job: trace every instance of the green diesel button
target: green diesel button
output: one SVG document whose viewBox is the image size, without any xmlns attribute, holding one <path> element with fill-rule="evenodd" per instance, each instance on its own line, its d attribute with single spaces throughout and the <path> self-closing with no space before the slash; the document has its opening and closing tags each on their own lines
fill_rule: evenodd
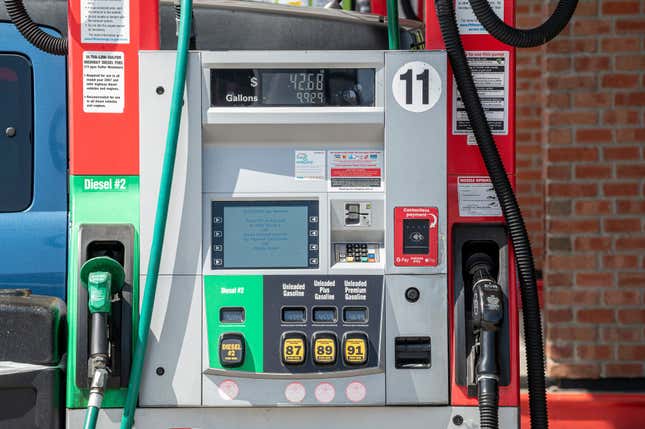
<svg viewBox="0 0 645 429">
<path fill-rule="evenodd" d="M 220 364 L 225 367 L 237 367 L 242 365 L 244 361 L 245 351 L 244 336 L 239 333 L 226 333 L 221 336 L 219 346 Z"/>
</svg>

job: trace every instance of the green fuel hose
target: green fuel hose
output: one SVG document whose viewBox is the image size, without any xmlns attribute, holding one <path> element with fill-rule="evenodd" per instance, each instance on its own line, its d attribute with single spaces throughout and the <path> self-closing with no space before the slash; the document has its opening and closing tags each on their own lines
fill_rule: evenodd
<svg viewBox="0 0 645 429">
<path fill-rule="evenodd" d="M 96 426 L 97 421 L 98 417 L 99 409 L 98 407 L 91 406 L 89 407 L 88 407 L 85 419 L 83 426 L 83 429 L 94 429 Z"/>
<path fill-rule="evenodd" d="M 387 22 L 388 32 L 389 50 L 396 50 L 400 49 L 400 31 L 399 27 L 398 6 L 398 0 L 387 0 Z"/>
<path fill-rule="evenodd" d="M 191 28 L 192 0 L 181 0 L 181 14 L 179 28 L 175 70 L 168 129 L 155 218 L 154 231 L 151 247 L 145 286 L 138 327 L 134 355 L 125 405 L 121 422 L 121 429 L 130 429 L 133 425 L 147 345 L 151 319 L 154 303 L 168 211 L 181 118 L 182 111 Z"/>
</svg>

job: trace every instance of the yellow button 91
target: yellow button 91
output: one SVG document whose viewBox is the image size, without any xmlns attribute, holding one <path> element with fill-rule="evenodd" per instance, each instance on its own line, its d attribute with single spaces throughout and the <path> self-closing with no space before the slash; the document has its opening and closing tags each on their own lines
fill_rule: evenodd
<svg viewBox="0 0 645 429">
<path fill-rule="evenodd" d="M 346 364 L 355 365 L 361 365 L 367 363 L 367 343 L 366 338 L 362 335 L 357 336 L 349 336 L 345 338 L 344 345 L 344 360 Z"/>
<path fill-rule="evenodd" d="M 318 364 L 333 364 L 336 360 L 336 342 L 334 338 L 330 337 L 320 337 L 315 339 L 314 344 L 313 350 L 314 362 Z"/>
<path fill-rule="evenodd" d="M 282 360 L 284 364 L 295 365 L 304 363 L 305 357 L 305 341 L 303 337 L 298 335 L 293 337 L 285 337 L 283 341 L 282 352 Z"/>
</svg>

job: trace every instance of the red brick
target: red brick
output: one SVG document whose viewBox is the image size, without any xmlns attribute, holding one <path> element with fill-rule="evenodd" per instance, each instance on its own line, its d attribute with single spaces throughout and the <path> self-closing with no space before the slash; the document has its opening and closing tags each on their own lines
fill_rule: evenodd
<svg viewBox="0 0 645 429">
<path fill-rule="evenodd" d="M 630 55 L 624 55 L 616 56 L 615 61 L 615 66 L 616 70 L 641 71 L 645 66 L 645 55 L 637 55 L 634 54 Z"/>
<path fill-rule="evenodd" d="M 621 323 L 626 324 L 638 324 L 640 325 L 645 324 L 645 309 L 620 309 L 618 312 L 618 319 Z"/>
<path fill-rule="evenodd" d="M 573 345 L 564 345 L 546 344 L 546 353 L 549 359 L 568 359 L 573 358 Z"/>
<path fill-rule="evenodd" d="M 595 183 L 553 183 L 548 185 L 548 194 L 553 197 L 592 197 L 598 195 L 597 186 Z"/>
<path fill-rule="evenodd" d="M 602 2 L 602 6 L 601 10 L 603 14 L 618 15 L 638 14 L 640 5 L 638 0 L 605 0 Z"/>
<path fill-rule="evenodd" d="M 617 377 L 621 378 L 626 377 L 639 377 L 644 375 L 644 368 L 643 364 L 637 363 L 626 363 L 620 364 L 612 363 L 608 363 L 604 365 L 604 376 L 609 377 Z"/>
<path fill-rule="evenodd" d="M 638 85 L 639 76 L 637 74 L 615 73 L 611 73 L 603 76 L 601 83 L 603 87 L 608 88 L 636 88 Z"/>
<path fill-rule="evenodd" d="M 612 347 L 605 345 L 580 344 L 576 346 L 576 353 L 578 358 L 584 360 L 602 360 L 606 361 L 612 359 Z"/>
<path fill-rule="evenodd" d="M 618 273 L 618 285 L 621 287 L 634 287 L 645 288 L 645 272 L 633 272 L 631 273 Z"/>
<path fill-rule="evenodd" d="M 624 250 L 638 250 L 645 249 L 645 236 L 630 236 L 628 237 L 621 237 L 616 239 L 615 247 L 617 251 Z"/>
<path fill-rule="evenodd" d="M 616 138 L 617 142 L 622 143 L 631 143 L 629 142 L 640 143 L 645 142 L 645 128 L 620 128 L 616 130 Z"/>
<path fill-rule="evenodd" d="M 640 17 L 638 18 L 621 18 L 615 20 L 615 24 L 616 32 L 621 34 L 634 32 L 637 33 L 645 33 L 645 18 Z"/>
<path fill-rule="evenodd" d="M 562 75 L 558 74 L 557 76 L 551 76 L 547 78 L 547 87 L 552 90 L 565 90 L 594 89 L 596 88 L 597 80 L 595 75 Z"/>
<path fill-rule="evenodd" d="M 600 107 L 607 107 L 611 105 L 611 94 L 607 93 L 599 92 L 584 92 L 580 93 L 573 93 L 573 103 L 575 107 L 587 108 Z M 576 58 L 576 63 L 578 60 Z"/>
<path fill-rule="evenodd" d="M 594 72 L 610 70 L 610 56 L 601 56 L 595 55 L 593 56 L 583 56 L 575 58 L 574 62 L 574 66 L 577 71 L 594 71 Z"/>
<path fill-rule="evenodd" d="M 598 113 L 593 111 L 562 111 L 560 112 L 549 112 L 546 119 L 549 126 L 569 125 L 595 125 L 598 121 Z"/>
<path fill-rule="evenodd" d="M 583 129 L 577 129 L 575 136 L 577 143 L 605 143 L 612 142 L 613 139 L 612 134 L 612 130 L 608 128 L 585 128 Z"/>
<path fill-rule="evenodd" d="M 593 323 L 597 324 L 608 323 L 612 323 L 615 321 L 615 317 L 614 310 L 609 309 L 597 308 L 591 308 L 587 309 L 581 309 L 577 311 L 577 321 L 583 323 Z"/>
<path fill-rule="evenodd" d="M 600 365 L 584 364 L 579 363 L 573 364 L 563 364 L 559 363 L 557 364 L 552 364 L 548 365 L 547 372 L 548 376 L 555 378 L 598 378 L 600 375 Z"/>
<path fill-rule="evenodd" d="M 640 157 L 640 147 L 636 146 L 614 146 L 610 147 L 603 147 L 603 155 L 604 159 L 609 161 L 618 160 L 631 160 L 636 159 Z"/>
<path fill-rule="evenodd" d="M 573 283 L 573 277 L 572 273 L 562 273 L 546 272 L 545 274 L 544 281 L 546 285 L 554 287 L 563 286 L 571 286 Z"/>
<path fill-rule="evenodd" d="M 556 93 L 551 93 L 546 96 L 546 100 L 545 105 L 549 108 L 566 109 L 570 108 L 570 101 L 571 99 L 570 94 Z"/>
<path fill-rule="evenodd" d="M 608 305 L 634 305 L 640 303 L 640 293 L 635 290 L 606 290 L 604 296 L 604 302 Z"/>
<path fill-rule="evenodd" d="M 596 305 L 600 303 L 600 292 L 595 290 L 574 290 L 559 288 L 554 288 L 547 292 L 546 302 L 547 302 L 553 305 Z"/>
<path fill-rule="evenodd" d="M 547 335 L 549 339 L 557 340 L 595 341 L 598 337 L 598 331 L 596 327 L 582 326 L 572 326 L 550 325 L 547 328 Z"/>
<path fill-rule="evenodd" d="M 609 326 L 607 327 L 603 327 L 600 329 L 602 341 L 609 342 L 638 342 L 640 338 L 640 327 L 627 327 Z"/>
<path fill-rule="evenodd" d="M 641 228 L 641 218 L 611 218 L 609 219 L 604 219 L 603 223 L 603 227 L 606 232 L 640 232 Z"/>
<path fill-rule="evenodd" d="M 550 42 L 547 47 L 548 53 L 554 53 L 571 54 L 572 52 L 581 53 L 591 53 L 597 51 L 597 41 L 593 38 L 588 38 L 574 39 L 566 37 L 559 37 Z"/>
<path fill-rule="evenodd" d="M 558 271 L 567 270 L 592 270 L 597 268 L 595 257 L 582 257 L 578 255 L 548 255 L 547 260 L 549 269 Z"/>
<path fill-rule="evenodd" d="M 571 167 L 568 165 L 549 165 L 547 168 L 547 177 L 551 180 L 567 180 L 571 179 L 572 171 Z"/>
<path fill-rule="evenodd" d="M 618 109 L 614 109 L 604 112 L 603 117 L 603 122 L 610 125 L 640 125 L 639 110 Z"/>
<path fill-rule="evenodd" d="M 582 237 L 576 237 L 574 243 L 574 250 L 582 252 L 593 251 L 605 251 L 611 248 L 611 237 Z"/>
<path fill-rule="evenodd" d="M 569 147 L 553 147 L 548 149 L 548 157 L 551 162 L 573 162 L 596 161 L 598 157 L 598 152 L 596 148 L 592 147 L 577 148 Z"/>
<path fill-rule="evenodd" d="M 614 280 L 613 273 L 607 272 L 596 272 L 592 273 L 576 273 L 575 282 L 576 286 L 587 287 L 609 287 L 613 286 Z"/>
<path fill-rule="evenodd" d="M 551 309 L 546 311 L 546 320 L 550 323 L 569 322 L 573 321 L 573 313 L 571 309 Z"/>
<path fill-rule="evenodd" d="M 615 37 L 613 38 L 606 38 L 601 41 L 601 50 L 605 52 L 630 52 L 628 51 L 639 52 L 640 50 L 640 39 L 637 37 Z"/>
<path fill-rule="evenodd" d="M 594 0 L 581 0 L 578 4 L 575 13 L 576 16 L 594 16 L 598 14 L 598 2 Z M 543 11 L 541 8 L 538 12 L 542 13 Z"/>
<path fill-rule="evenodd" d="M 618 106 L 628 106 L 641 107 L 645 102 L 645 91 L 631 91 L 626 93 L 622 92 L 616 93 L 615 98 L 615 104 Z"/>
<path fill-rule="evenodd" d="M 611 25 L 610 21 L 605 18 L 595 19 L 587 19 L 581 18 L 573 21 L 573 31 L 576 36 L 585 36 L 583 35 L 593 36 L 607 34 L 611 31 Z"/>
<path fill-rule="evenodd" d="M 638 257 L 635 255 L 604 255 L 603 258 L 603 267 L 609 269 L 633 269 L 638 267 Z"/>
<path fill-rule="evenodd" d="M 571 58 L 567 57 L 550 57 L 546 59 L 546 69 L 552 72 L 556 72 L 569 71 L 571 67 L 572 63 Z M 541 76 L 544 70 L 537 69 Z"/>
<path fill-rule="evenodd" d="M 638 183 L 632 182 L 622 182 L 618 183 L 607 183 L 603 184 L 603 192 L 605 196 L 637 196 L 639 193 L 639 188 Z"/>
<path fill-rule="evenodd" d="M 645 177 L 645 162 L 638 164 L 631 164 L 617 165 L 617 178 L 634 178 L 639 179 Z"/>
<path fill-rule="evenodd" d="M 630 360 L 645 361 L 645 345 L 620 345 L 618 349 L 618 360 Z"/>
<path fill-rule="evenodd" d="M 588 165 L 580 164 L 575 166 L 575 177 L 579 179 L 608 178 L 612 177 L 612 167 L 607 165 L 602 165 L 592 164 Z"/>
<path fill-rule="evenodd" d="M 548 230 L 553 233 L 588 233 L 599 232 L 599 227 L 600 223 L 598 219 L 581 219 L 571 218 L 569 219 L 553 219 L 548 222 Z"/>
</svg>

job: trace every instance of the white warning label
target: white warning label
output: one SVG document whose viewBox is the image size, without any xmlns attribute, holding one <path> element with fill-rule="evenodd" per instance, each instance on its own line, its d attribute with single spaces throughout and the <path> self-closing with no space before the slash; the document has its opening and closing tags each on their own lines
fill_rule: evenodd
<svg viewBox="0 0 645 429">
<path fill-rule="evenodd" d="M 126 44 L 130 42 L 130 15 L 129 0 L 81 0 L 81 39 L 82 43 L 107 43 Z"/>
<path fill-rule="evenodd" d="M 469 0 L 456 0 L 455 2 L 457 22 L 460 34 L 488 34 L 475 15 L 470 5 Z M 488 0 L 489 3 L 492 9 L 499 18 L 504 19 L 504 0 Z"/>
<path fill-rule="evenodd" d="M 124 52 L 86 51 L 83 54 L 83 111 L 90 113 L 122 113 L 124 109 Z"/>
<path fill-rule="evenodd" d="M 492 216 L 496 217 L 502 215 L 501 209 L 493 186 L 489 177 L 481 176 L 470 176 L 468 177 L 458 177 L 458 184 L 459 215 L 463 217 L 483 217 Z"/>
<path fill-rule="evenodd" d="M 509 95 L 508 86 L 509 80 L 508 71 L 509 51 L 467 51 L 468 61 L 473 73 L 473 78 L 492 133 L 504 135 L 508 133 L 508 107 Z M 471 126 L 460 94 L 455 83 L 453 94 L 453 134 L 469 135 L 468 144 L 476 144 L 475 140 L 469 136 L 472 135 Z"/>
</svg>

